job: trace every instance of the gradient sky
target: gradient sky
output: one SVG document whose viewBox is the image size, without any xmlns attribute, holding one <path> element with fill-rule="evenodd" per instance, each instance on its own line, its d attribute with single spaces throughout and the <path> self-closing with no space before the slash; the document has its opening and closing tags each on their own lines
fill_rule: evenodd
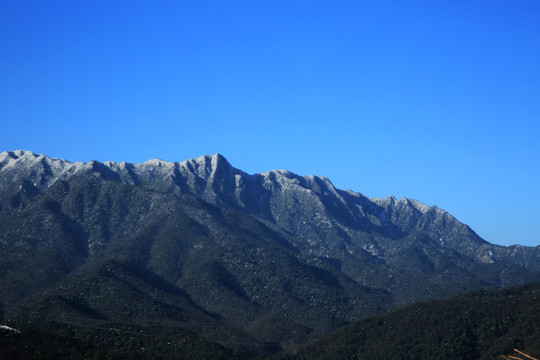
<svg viewBox="0 0 540 360">
<path fill-rule="evenodd" d="M 106 160 L 141 162 L 155 157 L 174 162 L 220 152 L 236 167 L 250 173 L 284 168 L 302 175 L 319 175 L 329 177 L 338 188 L 351 189 L 371 197 L 409 197 L 448 211 L 488 241 L 499 244 L 540 245 L 540 0 L 442 1 L 187 1 L 66 1 L 5 0 L 0 2 L 0 151 L 23 149 L 73 161 Z"/>
</svg>

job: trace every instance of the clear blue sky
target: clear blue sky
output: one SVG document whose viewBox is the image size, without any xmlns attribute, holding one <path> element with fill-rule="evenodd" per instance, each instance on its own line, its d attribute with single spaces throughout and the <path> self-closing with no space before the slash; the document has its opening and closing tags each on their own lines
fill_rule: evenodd
<svg viewBox="0 0 540 360">
<path fill-rule="evenodd" d="M 236 167 L 250 173 L 284 168 L 303 175 L 313 174 L 329 177 L 338 188 L 355 190 L 371 197 L 409 197 L 447 210 L 490 242 L 506 245 L 515 244 L 540 245 L 540 0 L 442 1 L 187 1 L 66 1 L 5 0 L 0 3 L 0 150 L 25 149 L 73 161 L 106 160 L 141 162 L 155 157 L 176 162 L 206 154 L 221 153 Z"/>
</svg>

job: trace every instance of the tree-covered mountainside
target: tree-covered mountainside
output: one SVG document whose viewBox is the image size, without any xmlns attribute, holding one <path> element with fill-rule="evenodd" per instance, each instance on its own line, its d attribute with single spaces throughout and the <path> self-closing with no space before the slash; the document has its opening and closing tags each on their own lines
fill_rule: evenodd
<svg viewBox="0 0 540 360">
<path fill-rule="evenodd" d="M 242 346 L 266 344 L 278 348 L 283 338 L 301 341 L 312 333 L 321 334 L 350 320 L 388 309 L 390 302 L 389 294 L 360 286 L 320 259 L 315 265 L 303 259 L 278 235 L 248 215 L 237 211 L 214 207 L 191 196 L 156 194 L 139 187 L 92 177 L 82 176 L 56 183 L 44 193 L 33 198 L 24 209 L 14 212 L 0 229 L 0 237 L 3 248 L 0 259 L 4 273 L 0 281 L 5 317 L 17 321 L 86 321 L 92 319 L 146 322 L 153 321 L 174 322 L 224 343 L 237 342 Z"/>
<path fill-rule="evenodd" d="M 336 189 L 328 179 L 314 176 L 303 177 L 283 170 L 251 175 L 234 168 L 220 154 L 176 163 L 153 160 L 139 164 L 106 162 L 74 163 L 24 151 L 0 153 L 0 321 L 20 327 L 51 323 L 46 333 L 89 342 L 87 323 L 105 330 L 112 322 L 137 327 L 157 326 L 158 332 L 182 331 L 198 341 L 221 344 L 241 356 L 262 356 L 296 348 L 301 343 L 323 335 L 346 324 L 420 300 L 445 297 L 469 290 L 496 288 L 540 280 L 540 248 L 517 246 L 505 247 L 488 244 L 466 226 L 442 210 L 410 199 L 370 199 L 358 193 Z M 93 347 L 108 346 L 105 337 L 94 336 Z M 110 351 L 128 349 L 119 345 Z M 65 332 L 66 326 L 78 331 Z"/>
<path fill-rule="evenodd" d="M 222 346 L 192 335 L 178 328 L 155 326 L 143 326 L 113 322 L 88 323 L 76 325 L 63 323 L 42 323 L 34 325 L 25 325 L 17 332 L 0 329 L 0 359 L 19 360 L 35 359 L 48 360 L 68 359 L 75 360 L 91 359 L 102 360 L 134 360 L 153 359 L 157 360 L 188 359 L 212 359 L 217 360 L 242 359 L 237 355 Z"/>
<path fill-rule="evenodd" d="M 466 359 L 496 359 L 500 355 L 513 354 L 513 349 L 517 348 L 537 358 L 540 354 L 540 282 L 517 287 L 494 291 L 480 291 L 457 296 L 449 299 L 420 303 L 386 314 L 377 316 L 354 323 L 300 349 L 296 355 L 287 358 L 294 359 Z"/>
<path fill-rule="evenodd" d="M 433 300 L 416 304 L 385 314 L 374 316 L 351 324 L 303 347 L 294 353 L 272 357 L 287 360 L 320 359 L 497 359 L 501 355 L 514 353 L 512 349 L 517 348 L 536 357 L 540 354 L 540 330 L 537 325 L 540 320 L 540 282 L 513 288 L 467 293 L 444 300 Z M 60 358 L 83 359 L 242 359 L 251 358 L 250 354 L 238 354 L 224 347 L 195 336 L 180 327 L 175 327 L 165 322 L 150 322 L 143 325 L 129 322 L 95 320 L 78 324 L 74 322 L 25 324 L 21 332 L 0 329 L 0 358 L 13 359 L 56 359 Z"/>
</svg>

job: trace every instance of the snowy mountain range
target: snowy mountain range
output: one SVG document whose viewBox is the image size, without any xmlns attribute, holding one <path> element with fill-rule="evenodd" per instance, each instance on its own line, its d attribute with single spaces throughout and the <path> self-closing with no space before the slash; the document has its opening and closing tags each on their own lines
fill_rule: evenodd
<svg viewBox="0 0 540 360">
<path fill-rule="evenodd" d="M 500 246 L 488 243 L 444 210 L 411 199 L 369 198 L 360 193 L 338 189 L 325 177 L 297 175 L 283 169 L 257 174 L 248 174 L 234 167 L 220 154 L 173 163 L 155 159 L 137 164 L 122 162 L 71 162 L 20 150 L 0 153 L 0 287 L 5 290 L 0 297 L 2 318 L 14 321 L 60 321 L 78 319 L 140 321 L 151 319 L 172 322 L 206 337 L 249 353 L 272 353 L 341 326 L 347 322 L 420 300 L 445 297 L 468 290 L 501 287 L 540 280 L 540 247 Z M 117 304 L 119 298 L 132 300 L 125 307 Z"/>
</svg>

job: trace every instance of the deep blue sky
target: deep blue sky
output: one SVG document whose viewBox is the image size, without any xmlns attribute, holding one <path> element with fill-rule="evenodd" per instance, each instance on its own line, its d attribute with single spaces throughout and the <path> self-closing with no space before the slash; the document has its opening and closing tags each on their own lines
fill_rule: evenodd
<svg viewBox="0 0 540 360">
<path fill-rule="evenodd" d="M 442 1 L 133 1 L 67 1 L 5 0 L 0 3 L 0 150 L 25 149 L 73 161 L 106 160 L 141 162 L 155 157 L 176 162 L 206 154 L 221 153 L 236 167 L 250 173 L 284 168 L 303 175 L 328 176 L 338 188 L 355 190 L 371 197 L 409 197 L 447 210 L 491 243 L 508 244 L 540 245 L 540 0 Z"/>
</svg>

